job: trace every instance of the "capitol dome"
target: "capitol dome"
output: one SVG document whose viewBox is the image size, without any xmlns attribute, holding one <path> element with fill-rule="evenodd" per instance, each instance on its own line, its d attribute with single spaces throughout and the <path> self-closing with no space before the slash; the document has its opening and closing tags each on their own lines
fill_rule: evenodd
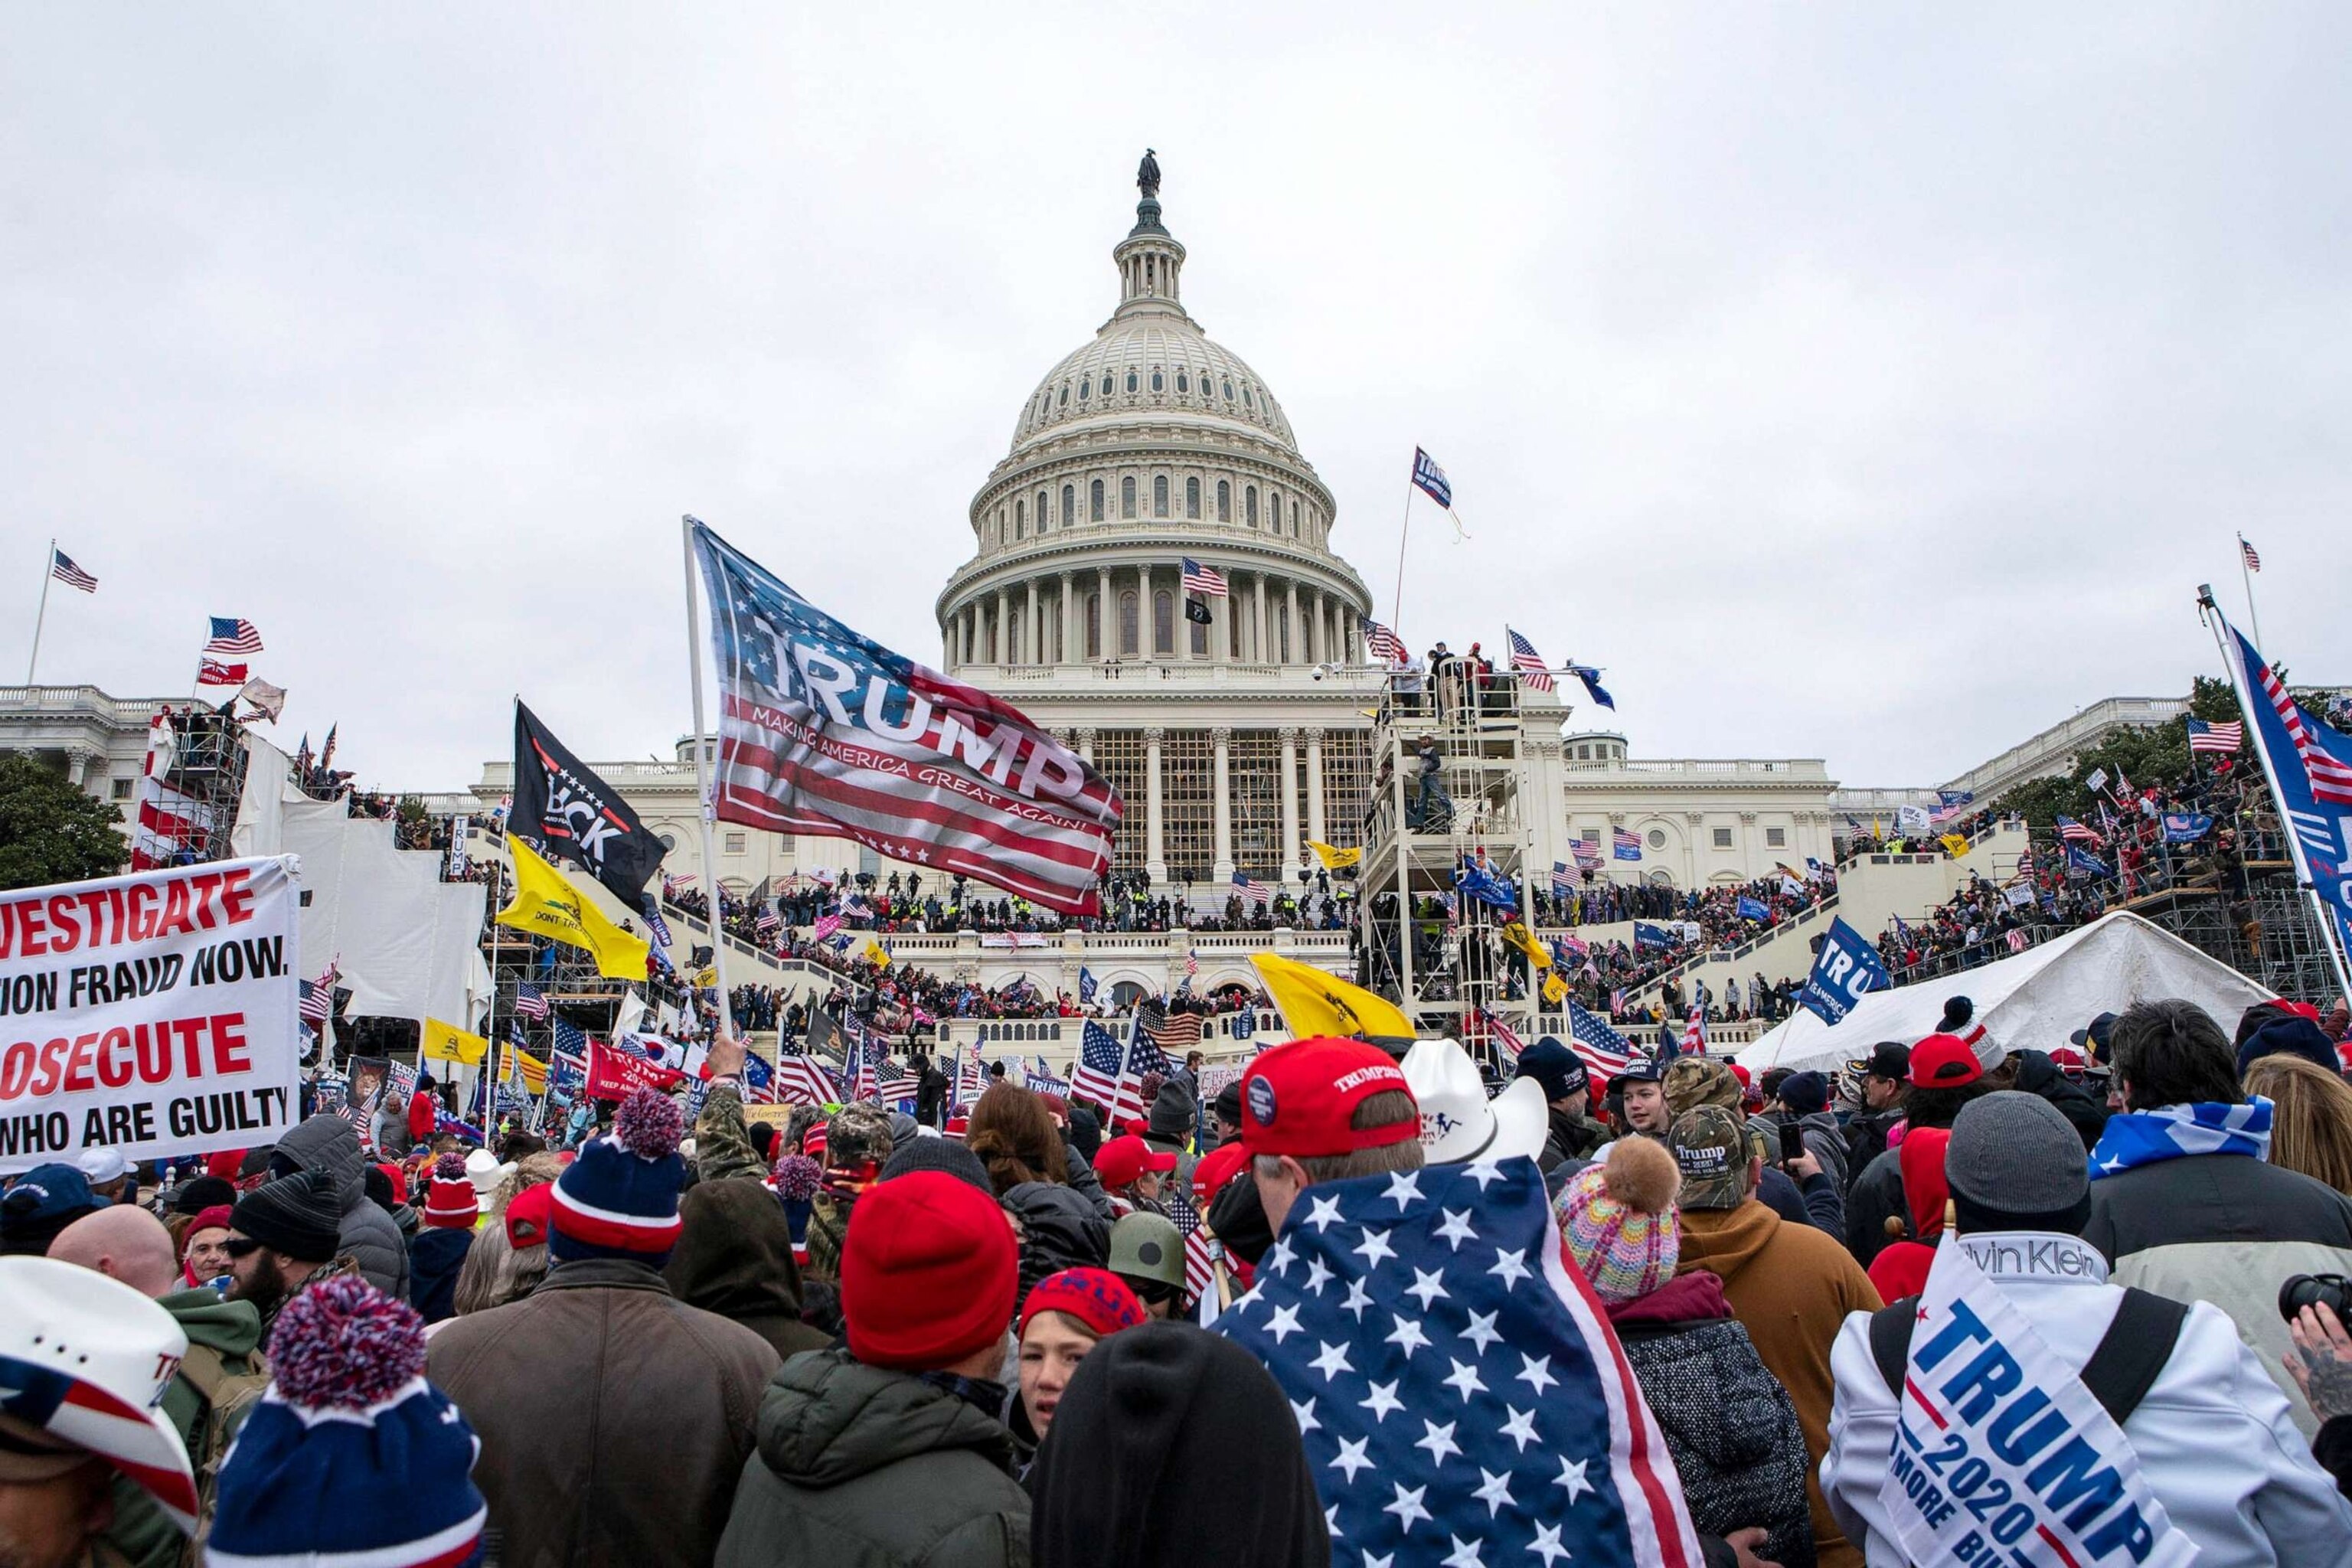
<svg viewBox="0 0 2352 1568">
<path fill-rule="evenodd" d="M 1024 681 L 1040 669 L 1125 662 L 1230 665 L 1300 672 L 1353 657 L 1370 600 L 1360 576 L 1328 547 L 1337 508 L 1265 380 L 1239 355 L 1208 337 L 1181 302 L 1185 248 L 1162 224 L 1156 162 L 1148 163 L 1134 226 L 1111 251 L 1119 283 L 1117 305 L 1093 338 L 1057 362 L 1025 398 L 1007 451 L 973 498 L 969 516 L 978 552 L 951 576 L 937 605 L 950 669 L 992 667 Z M 1231 586 L 1230 595 L 1207 592 L 1183 574 L 1189 559 Z"/>
</svg>

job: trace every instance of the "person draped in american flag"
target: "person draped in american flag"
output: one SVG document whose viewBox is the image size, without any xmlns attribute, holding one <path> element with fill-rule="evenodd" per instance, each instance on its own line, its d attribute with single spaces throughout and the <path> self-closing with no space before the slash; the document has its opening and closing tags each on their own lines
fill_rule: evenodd
<svg viewBox="0 0 2352 1568">
<path fill-rule="evenodd" d="M 1339 1563 L 1622 1564 L 1650 1568 L 1698 1568 L 1705 1557 L 1664 1440 L 1582 1271 L 1562 1263 L 1560 1232 L 1535 1162 L 1526 1159 L 1425 1166 L 1418 1104 L 1388 1053 L 1359 1042 L 1308 1038 L 1266 1051 L 1242 1081 L 1242 1139 L 1276 1243 L 1261 1260 L 1255 1285 L 1213 1326 L 1265 1364 L 1292 1405 Z"/>
</svg>

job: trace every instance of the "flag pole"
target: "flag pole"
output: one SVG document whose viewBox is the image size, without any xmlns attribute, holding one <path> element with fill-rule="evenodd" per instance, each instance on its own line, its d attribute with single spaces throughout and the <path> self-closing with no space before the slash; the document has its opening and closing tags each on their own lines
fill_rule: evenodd
<svg viewBox="0 0 2352 1568">
<path fill-rule="evenodd" d="M 1412 500 L 1414 486 L 1409 474 L 1405 506 L 1400 530 L 1399 563 L 1391 614 L 1391 628 L 1402 642 L 1401 623 L 1401 605 Z"/>
<path fill-rule="evenodd" d="M 2251 588 L 2251 571 L 2244 535 L 2240 531 L 2237 535 L 2240 550 L 2242 578 L 2247 601 L 2250 622 L 2255 645 L 2259 647 L 2263 643 L 2258 613 Z"/>
<path fill-rule="evenodd" d="M 728 983 L 721 891 L 716 874 L 710 759 L 706 744 L 699 621 L 694 532 L 698 521 L 689 514 L 682 516 L 682 526 L 691 698 L 702 854 L 708 898 L 709 927 L 711 934 L 720 1031 L 734 1036 Z"/>
<path fill-rule="evenodd" d="M 56 558 L 55 540 L 53 536 L 49 542 L 42 575 L 42 584 L 33 636 L 31 657 L 28 662 L 26 683 L 28 687 L 34 684 L 39 648 L 45 619 L 47 600 L 50 583 L 55 574 Z"/>
<path fill-rule="evenodd" d="M 2210 588 L 2200 588 L 2200 612 L 2210 609 L 2215 612 L 2210 626 L 2241 706 L 2247 734 L 2277 807 L 2284 817 L 2285 800 L 2269 749 L 2262 734 L 2253 694 L 2248 689 L 2250 678 L 2235 647 L 2223 639 L 2226 628 L 2211 598 Z M 2284 835 L 2300 889 L 2304 891 L 2321 927 L 2322 939 L 2343 994 L 2352 995 L 2352 972 L 2348 972 L 2335 916 L 2322 899 L 2308 863 L 2307 852 L 2290 821 L 2284 824 Z"/>
</svg>

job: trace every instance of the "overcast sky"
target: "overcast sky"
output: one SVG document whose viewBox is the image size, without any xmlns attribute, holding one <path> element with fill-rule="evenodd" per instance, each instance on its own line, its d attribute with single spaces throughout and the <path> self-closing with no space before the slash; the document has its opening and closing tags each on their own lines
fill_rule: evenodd
<svg viewBox="0 0 2352 1568">
<path fill-rule="evenodd" d="M 1108 315 L 1141 148 L 1158 148 L 1191 311 L 1270 382 L 1340 509 L 1335 541 L 1387 608 L 1412 447 L 1446 465 L 1472 541 L 1417 516 L 1401 628 L 1416 647 L 1523 629 L 1548 656 L 1603 665 L 1637 755 L 1819 755 L 1849 784 L 1934 784 L 2107 694 L 2176 694 L 2217 659 L 2191 609 L 2199 581 L 2242 606 L 2233 533 L 2260 546 L 2262 631 L 2304 678 L 2352 680 L 2352 11 L 2325 5 L 1380 7 L 414 5 L 18 5 L 0 60 L 1 612 L 21 671 L 47 535 L 101 579 L 100 595 L 52 594 L 40 677 L 136 696 L 186 693 L 207 613 L 248 616 L 268 641 L 257 669 L 292 691 L 282 743 L 341 721 L 344 761 L 376 785 L 458 787 L 508 750 L 513 691 L 591 758 L 666 755 L 687 725 L 678 514 L 693 510 L 851 625 L 936 663 L 935 593 L 973 547 L 965 511 L 1039 377 Z"/>
</svg>

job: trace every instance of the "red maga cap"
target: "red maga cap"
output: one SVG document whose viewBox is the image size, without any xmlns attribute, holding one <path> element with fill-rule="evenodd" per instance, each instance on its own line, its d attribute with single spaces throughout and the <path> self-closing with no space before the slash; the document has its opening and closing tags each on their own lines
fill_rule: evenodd
<svg viewBox="0 0 2352 1568">
<path fill-rule="evenodd" d="M 1393 1124 L 1361 1131 L 1349 1126 L 1356 1109 L 1372 1096 L 1391 1089 L 1412 1094 L 1402 1071 L 1384 1049 L 1357 1040 L 1317 1037 L 1271 1048 L 1256 1058 L 1242 1079 L 1242 1144 L 1249 1153 L 1317 1157 L 1335 1156 L 1419 1138 L 1419 1116 L 1412 1114 Z"/>
<path fill-rule="evenodd" d="M 1112 1140 L 1101 1146 L 1093 1165 L 1096 1173 L 1107 1189 L 1115 1192 L 1132 1184 L 1146 1172 L 1168 1173 L 1174 1170 L 1180 1161 L 1176 1152 L 1161 1152 L 1153 1150 L 1142 1138 L 1129 1135 Z"/>
<path fill-rule="evenodd" d="M 1954 1088 L 1979 1081 L 1984 1070 L 1973 1047 L 1957 1036 L 1938 1033 L 1923 1038 L 1912 1049 L 1909 1060 L 1910 1081 L 1916 1088 Z"/>
</svg>

